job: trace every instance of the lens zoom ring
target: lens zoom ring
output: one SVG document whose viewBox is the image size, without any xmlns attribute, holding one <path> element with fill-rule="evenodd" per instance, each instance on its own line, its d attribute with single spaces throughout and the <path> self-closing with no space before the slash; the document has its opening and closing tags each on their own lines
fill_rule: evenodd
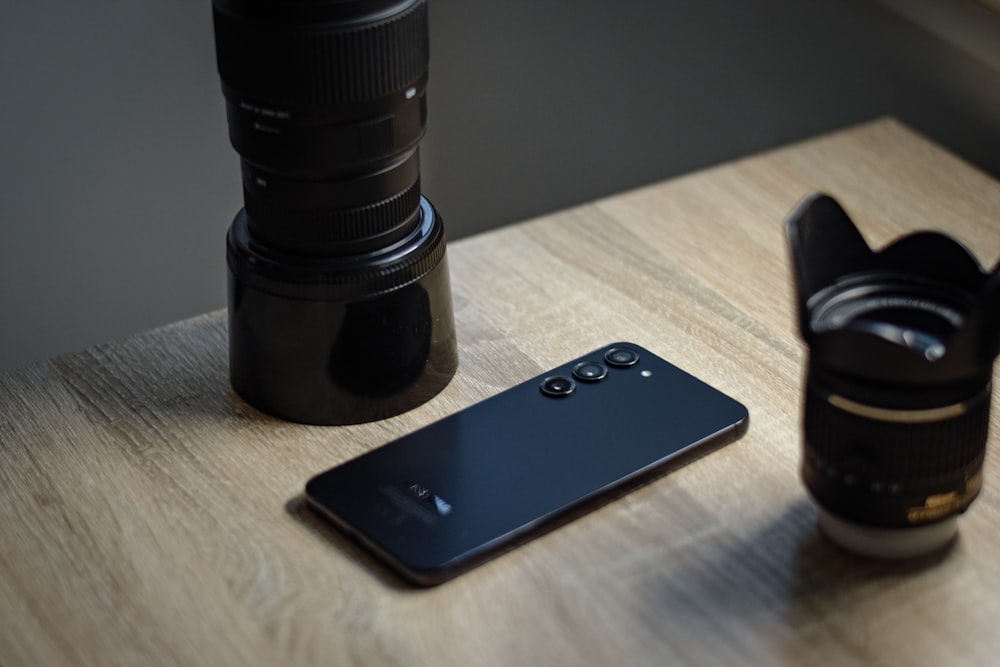
<svg viewBox="0 0 1000 667">
<path fill-rule="evenodd" d="M 270 106 L 295 105 L 330 105 L 370 101 L 400 91 L 426 74 L 429 58 L 427 11 L 426 0 L 421 0 L 405 11 L 379 22 L 326 31 L 320 31 L 263 25 L 230 15 L 215 8 L 216 53 L 220 75 L 231 91 L 237 91 L 241 98 Z"/>
<path fill-rule="evenodd" d="M 964 414 L 948 419 L 925 423 L 903 423 L 882 421 L 850 413 L 830 404 L 823 393 L 810 386 L 807 390 L 804 427 L 806 446 L 810 453 L 842 474 L 849 473 L 872 481 L 908 483 L 919 482 L 959 471 L 982 460 L 987 440 L 990 405 L 988 389 L 973 399 Z"/>
<path fill-rule="evenodd" d="M 258 198 L 246 190 L 245 195 L 249 232 L 259 242 L 284 251 L 312 253 L 334 251 L 338 254 L 351 247 L 342 245 L 378 237 L 404 226 L 408 227 L 419 222 L 415 217 L 420 204 L 420 182 L 418 180 L 400 194 L 372 205 L 350 209 L 330 210 L 291 211 Z"/>
</svg>

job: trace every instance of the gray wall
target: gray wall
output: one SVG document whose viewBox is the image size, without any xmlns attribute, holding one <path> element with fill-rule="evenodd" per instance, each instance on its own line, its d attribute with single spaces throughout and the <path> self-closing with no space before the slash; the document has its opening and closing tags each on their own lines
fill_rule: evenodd
<svg viewBox="0 0 1000 667">
<path fill-rule="evenodd" d="M 874 117 L 891 113 L 995 175 L 1000 172 L 1000 70 L 870 0 L 807 3 L 791 0 L 574 2 L 431 0 L 432 51 L 429 125 L 421 156 L 425 192 L 441 210 L 452 239 Z M 240 202 L 238 159 L 227 143 L 223 103 L 215 71 L 209 0 L 96 0 L 92 3 L 8 1 L 0 8 L 0 286 L 0 370 L 224 306 L 224 233 Z"/>
</svg>

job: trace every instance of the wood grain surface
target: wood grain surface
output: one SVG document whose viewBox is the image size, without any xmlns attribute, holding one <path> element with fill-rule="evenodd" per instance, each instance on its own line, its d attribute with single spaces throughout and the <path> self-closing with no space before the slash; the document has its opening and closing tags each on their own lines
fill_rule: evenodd
<svg viewBox="0 0 1000 667">
<path fill-rule="evenodd" d="M 218 312 L 0 375 L 0 665 L 501 665 L 992 664 L 1000 653 L 1000 474 L 991 451 L 982 495 L 962 519 L 958 543 L 941 555 L 907 564 L 870 561 L 843 553 L 817 534 L 816 511 L 798 478 L 803 347 L 797 338 L 783 220 L 801 198 L 817 190 L 835 195 L 876 247 L 907 231 L 936 227 L 954 233 L 991 268 L 1000 256 L 1000 184 L 888 118 L 450 244 L 449 255 L 461 359 L 459 373 L 440 397 L 398 418 L 352 427 L 310 427 L 273 420 L 242 403 L 228 386 L 225 314 Z M 411 590 L 303 507 L 302 488 L 308 477 L 605 343 L 633 339 L 742 401 L 751 411 L 751 429 L 743 439 L 438 588 Z M 1000 431 L 994 413 L 990 448 Z"/>
</svg>

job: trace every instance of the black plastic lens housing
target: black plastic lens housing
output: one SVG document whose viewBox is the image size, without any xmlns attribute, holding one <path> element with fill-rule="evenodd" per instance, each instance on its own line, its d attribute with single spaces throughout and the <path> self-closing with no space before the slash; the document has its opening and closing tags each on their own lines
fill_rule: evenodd
<svg viewBox="0 0 1000 667">
<path fill-rule="evenodd" d="M 932 524 L 963 512 L 979 493 L 988 432 L 994 359 L 1000 348 L 1000 271 L 985 274 L 969 251 L 951 237 L 928 231 L 906 236 L 878 252 L 872 251 L 842 208 L 827 195 L 814 195 L 803 202 L 792 214 L 786 227 L 798 296 L 800 332 L 809 347 L 805 394 L 802 475 L 806 486 L 821 507 L 842 520 L 879 529 L 902 529 Z"/>
<path fill-rule="evenodd" d="M 420 192 L 418 145 L 425 131 L 428 52 L 427 0 L 213 0 L 217 59 L 232 143 L 241 156 L 245 208 L 236 216 L 228 236 L 231 383 L 240 395 L 260 410 L 291 420 L 319 424 L 345 424 L 387 417 L 419 405 L 444 388 L 458 367 L 442 219 Z"/>
</svg>

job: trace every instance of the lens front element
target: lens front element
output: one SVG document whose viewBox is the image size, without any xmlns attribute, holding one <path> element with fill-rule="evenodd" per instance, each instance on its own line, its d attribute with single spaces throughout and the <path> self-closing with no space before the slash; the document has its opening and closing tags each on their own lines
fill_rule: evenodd
<svg viewBox="0 0 1000 667">
<path fill-rule="evenodd" d="M 634 366 L 639 360 L 639 353 L 634 349 L 627 347 L 615 347 L 608 350 L 604 356 L 605 361 L 610 365 L 617 368 L 624 368 Z"/>
<path fill-rule="evenodd" d="M 543 380 L 540 386 L 541 392 L 548 396 L 559 398 L 568 396 L 575 392 L 576 386 L 575 382 L 570 378 L 562 376 L 552 376 Z"/>
<path fill-rule="evenodd" d="M 582 381 L 587 382 L 599 382 L 608 376 L 608 368 L 601 364 L 596 362 L 588 362 L 577 363 L 573 369 L 573 376 Z"/>
</svg>

